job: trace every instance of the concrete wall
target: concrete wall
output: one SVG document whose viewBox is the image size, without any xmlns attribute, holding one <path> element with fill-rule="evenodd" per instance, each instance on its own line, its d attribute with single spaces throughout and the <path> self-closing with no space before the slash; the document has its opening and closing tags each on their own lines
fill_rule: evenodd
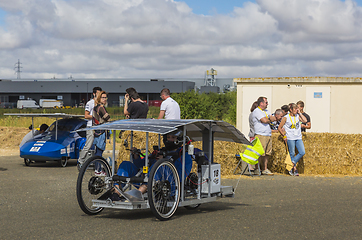
<svg viewBox="0 0 362 240">
<path fill-rule="evenodd" d="M 359 94 L 362 93 L 362 82 L 361 78 L 324 78 L 311 77 L 307 78 L 238 78 L 233 80 L 237 83 L 237 128 L 247 135 L 249 131 L 248 116 L 249 118 L 251 104 L 260 96 L 264 96 L 268 98 L 269 105 L 268 109 L 271 113 L 283 105 L 301 100 L 305 102 L 305 112 L 311 116 L 312 128 L 309 132 L 353 133 L 362 133 L 362 125 L 359 119 L 362 119 L 362 112 L 356 103 L 359 99 Z"/>
</svg>

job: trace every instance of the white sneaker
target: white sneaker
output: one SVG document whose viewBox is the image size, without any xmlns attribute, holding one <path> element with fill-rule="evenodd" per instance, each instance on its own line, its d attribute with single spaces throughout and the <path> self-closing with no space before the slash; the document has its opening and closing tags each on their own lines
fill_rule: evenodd
<svg viewBox="0 0 362 240">
<path fill-rule="evenodd" d="M 262 172 L 263 175 L 275 175 L 268 169 L 264 170 Z"/>
<path fill-rule="evenodd" d="M 96 169 L 95 171 L 95 176 L 101 177 L 106 176 L 106 173 L 104 171 L 98 172 Z"/>
</svg>

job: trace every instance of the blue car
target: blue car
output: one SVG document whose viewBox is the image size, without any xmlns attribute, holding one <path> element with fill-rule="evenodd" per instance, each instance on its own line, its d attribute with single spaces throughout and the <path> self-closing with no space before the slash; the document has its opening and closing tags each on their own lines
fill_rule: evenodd
<svg viewBox="0 0 362 240">
<path fill-rule="evenodd" d="M 20 157 L 24 159 L 25 164 L 28 166 L 33 162 L 58 161 L 60 166 L 65 167 L 69 159 L 78 159 L 79 155 L 79 151 L 83 148 L 86 140 L 86 132 L 83 131 L 79 132 L 75 132 L 76 130 L 86 127 L 87 121 L 83 119 L 84 115 L 73 115 L 57 113 L 55 114 L 5 114 L 8 115 L 13 115 L 25 117 L 52 117 L 57 119 L 44 133 L 35 136 L 20 147 Z M 58 118 L 62 118 L 59 121 Z"/>
</svg>

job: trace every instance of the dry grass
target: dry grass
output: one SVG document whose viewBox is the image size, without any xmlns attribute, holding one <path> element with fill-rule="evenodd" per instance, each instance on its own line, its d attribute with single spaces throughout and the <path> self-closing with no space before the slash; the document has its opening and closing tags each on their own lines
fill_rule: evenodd
<svg viewBox="0 0 362 240">
<path fill-rule="evenodd" d="M 300 173 L 308 175 L 362 175 L 362 134 L 344 134 L 322 133 L 303 133 L 303 139 L 306 151 L 306 155 L 299 161 L 298 168 Z M 234 143 L 214 141 L 214 162 L 221 164 L 222 172 L 222 176 L 231 176 L 238 161 L 234 155 L 244 151 L 245 146 Z M 1 146 L 0 155 L 17 154 L 19 150 L 18 146 L 23 138 L 30 130 L 26 127 L 0 127 L 0 142 Z M 278 134 L 273 134 L 273 153 L 269 160 L 268 168 L 272 171 L 281 174 L 285 173 L 285 166 L 284 162 L 285 156 L 285 146 Z M 122 140 L 118 139 L 118 132 L 117 135 L 116 148 L 119 152 L 117 162 L 118 164 L 125 160 L 129 160 L 129 152 L 123 145 L 123 141 L 130 132 L 125 131 Z M 134 132 L 134 147 L 145 149 L 145 133 Z M 150 134 L 149 147 L 151 152 L 153 146 L 158 144 L 158 134 Z M 192 143 L 197 147 L 201 149 L 201 142 Z M 113 144 L 107 142 L 107 149 L 112 149 Z"/>
</svg>

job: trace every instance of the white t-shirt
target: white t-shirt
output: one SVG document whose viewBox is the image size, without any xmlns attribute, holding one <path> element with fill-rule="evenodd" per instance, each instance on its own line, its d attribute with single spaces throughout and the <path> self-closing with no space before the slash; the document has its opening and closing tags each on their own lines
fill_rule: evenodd
<svg viewBox="0 0 362 240">
<path fill-rule="evenodd" d="M 259 120 L 262 119 L 264 117 L 270 116 L 271 115 L 269 111 L 268 110 L 264 110 L 264 111 L 259 108 L 256 108 L 253 112 L 253 119 L 255 135 L 270 136 L 271 136 L 271 129 L 268 123 L 263 123 Z"/>
<path fill-rule="evenodd" d="M 35 129 L 34 134 L 34 136 L 32 131 L 31 131 L 25 135 L 19 146 L 19 148 L 20 148 L 27 142 L 32 139 L 34 139 L 32 138 L 40 133 L 38 132 L 40 131 L 36 130 Z"/>
<path fill-rule="evenodd" d="M 165 119 L 180 119 L 180 108 L 177 102 L 170 97 L 169 97 L 161 103 L 161 105 L 160 110 L 166 111 L 165 112 Z"/>
<path fill-rule="evenodd" d="M 286 133 L 287 140 L 295 140 L 302 139 L 301 127 L 301 123 L 299 119 L 299 114 L 296 114 L 294 117 L 289 114 L 285 116 L 286 120 L 286 121 L 283 127 L 285 129 Z M 293 124 L 295 127 L 296 128 L 292 127 Z"/>
<path fill-rule="evenodd" d="M 88 101 L 85 107 L 85 111 L 88 111 L 91 116 L 93 115 L 94 101 L 94 99 L 90 99 L 92 100 Z M 87 126 L 92 126 L 92 119 L 87 119 L 88 123 L 87 121 Z"/>
</svg>

